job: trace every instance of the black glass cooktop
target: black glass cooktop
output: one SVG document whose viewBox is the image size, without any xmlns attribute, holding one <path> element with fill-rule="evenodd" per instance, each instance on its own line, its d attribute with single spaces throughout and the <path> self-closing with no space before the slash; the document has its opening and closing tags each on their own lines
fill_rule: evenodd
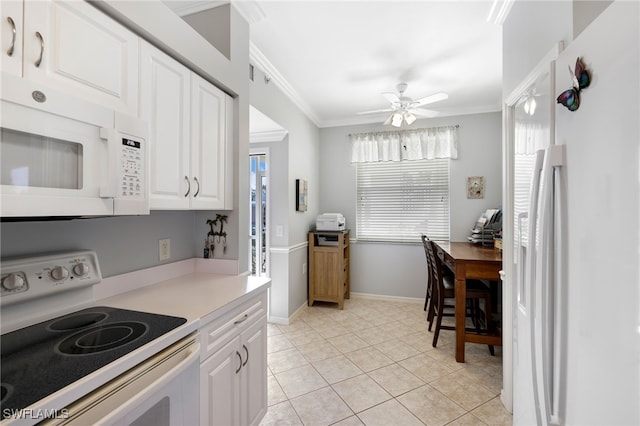
<svg viewBox="0 0 640 426">
<path fill-rule="evenodd" d="M 106 307 L 94 307 L 36 324 L 1 336 L 0 385 L 0 411 L 4 420 L 5 414 L 28 406 L 76 381 L 185 323 L 187 319 L 177 317 Z"/>
</svg>

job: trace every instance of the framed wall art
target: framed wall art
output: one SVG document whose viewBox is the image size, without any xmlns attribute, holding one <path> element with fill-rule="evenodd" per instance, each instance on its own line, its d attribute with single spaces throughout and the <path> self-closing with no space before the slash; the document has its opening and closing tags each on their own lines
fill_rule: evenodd
<svg viewBox="0 0 640 426">
<path fill-rule="evenodd" d="M 467 178 L 467 199 L 480 199 L 484 198 L 484 176 L 472 176 Z"/>
</svg>

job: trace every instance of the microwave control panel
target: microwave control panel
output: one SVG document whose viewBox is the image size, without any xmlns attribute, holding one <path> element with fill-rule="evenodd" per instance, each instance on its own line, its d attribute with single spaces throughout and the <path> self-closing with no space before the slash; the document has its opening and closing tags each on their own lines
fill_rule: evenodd
<svg viewBox="0 0 640 426">
<path fill-rule="evenodd" d="M 142 142 L 125 137 L 123 137 L 121 146 L 120 171 L 119 194 L 121 198 L 145 198 L 145 185 L 144 178 L 145 174 L 144 165 L 144 156 Z"/>
</svg>

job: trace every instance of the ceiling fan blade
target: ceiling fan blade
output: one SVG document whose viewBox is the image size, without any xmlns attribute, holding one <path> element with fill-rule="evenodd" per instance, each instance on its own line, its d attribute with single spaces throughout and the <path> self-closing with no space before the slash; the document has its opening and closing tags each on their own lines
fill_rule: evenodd
<svg viewBox="0 0 640 426">
<path fill-rule="evenodd" d="M 394 109 L 390 108 L 386 108 L 388 109 L 369 110 L 369 111 L 358 112 L 355 114 L 360 115 L 369 114 L 387 112 L 394 111 Z"/>
<path fill-rule="evenodd" d="M 413 114 L 418 116 L 430 118 L 439 115 L 439 112 L 437 111 L 425 109 L 410 109 L 409 112 L 413 113 Z"/>
<path fill-rule="evenodd" d="M 413 107 L 418 107 L 436 102 L 443 100 L 448 99 L 448 94 L 441 92 L 438 93 L 416 100 L 412 104 Z"/>
<path fill-rule="evenodd" d="M 399 103 L 400 101 L 399 96 L 398 98 L 397 94 L 390 92 L 385 92 L 381 94 L 383 95 L 382 96 L 390 102 L 393 103 Z"/>
</svg>

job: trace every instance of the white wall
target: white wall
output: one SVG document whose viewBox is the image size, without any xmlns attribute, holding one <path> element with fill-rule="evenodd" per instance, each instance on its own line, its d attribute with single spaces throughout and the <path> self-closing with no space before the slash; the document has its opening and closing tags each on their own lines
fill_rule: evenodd
<svg viewBox="0 0 640 426">
<path fill-rule="evenodd" d="M 417 120 L 411 128 L 459 125 L 459 159 L 451 161 L 450 177 L 451 181 L 450 201 L 451 219 L 451 241 L 465 241 L 478 216 L 488 208 L 500 206 L 502 201 L 501 143 L 502 139 L 501 112 Z M 421 245 L 357 243 L 351 245 L 351 290 L 356 292 L 383 295 L 420 298 L 424 297 L 426 259 Z M 355 238 L 356 204 L 356 167 L 350 163 L 351 149 L 349 133 L 390 130 L 381 124 L 364 125 L 324 128 L 320 130 L 320 203 L 322 212 L 340 212 L 345 215 L 347 227 L 352 229 L 352 238 Z M 485 199 L 466 199 L 466 180 L 467 176 L 485 176 Z"/>
<path fill-rule="evenodd" d="M 572 40 L 573 26 L 572 11 L 573 7 L 571 1 L 515 1 L 503 26 L 503 97 L 508 96 L 546 54 L 560 41 L 568 42 Z"/>
</svg>

